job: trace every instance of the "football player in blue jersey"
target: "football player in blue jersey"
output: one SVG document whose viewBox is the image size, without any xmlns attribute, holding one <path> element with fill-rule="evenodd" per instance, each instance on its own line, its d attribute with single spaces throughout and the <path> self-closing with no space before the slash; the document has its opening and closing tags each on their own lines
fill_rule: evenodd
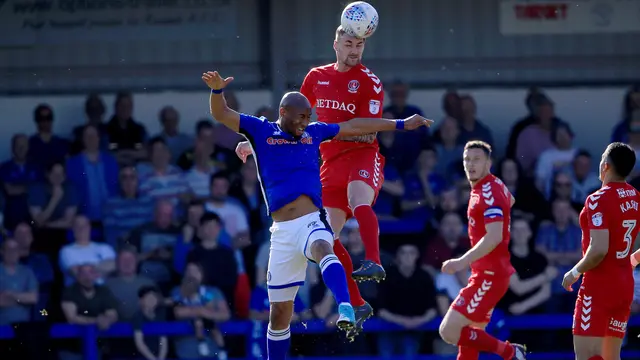
<svg viewBox="0 0 640 360">
<path fill-rule="evenodd" d="M 339 136 L 355 136 L 383 131 L 413 130 L 423 126 L 429 126 L 434 122 L 418 115 L 400 120 L 373 118 L 358 118 L 337 124 L 311 123 L 311 105 L 307 98 L 299 92 L 291 92 L 284 95 L 280 103 L 279 118 L 276 122 L 270 122 L 266 119 L 238 113 L 228 107 L 222 94 L 224 89 L 234 78 L 222 78 L 218 72 L 207 72 L 201 77 L 211 90 L 210 101 L 210 112 L 216 120 L 247 138 L 251 146 L 267 208 L 272 218 L 270 258 L 268 266 L 267 285 L 270 304 L 270 316 L 267 335 L 267 351 L 269 360 L 283 360 L 288 352 L 290 341 L 290 322 L 293 310 L 293 303 L 299 286 L 304 284 L 308 259 L 320 265 L 323 281 L 333 294 L 338 306 L 339 317 L 336 322 L 337 327 L 345 332 L 355 327 L 354 310 L 351 306 L 344 268 L 333 252 L 334 235 L 322 205 L 319 158 L 319 143 Z"/>
</svg>

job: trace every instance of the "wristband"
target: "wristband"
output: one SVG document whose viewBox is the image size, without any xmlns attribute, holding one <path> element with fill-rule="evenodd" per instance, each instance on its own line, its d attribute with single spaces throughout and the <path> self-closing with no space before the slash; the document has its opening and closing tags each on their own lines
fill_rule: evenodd
<svg viewBox="0 0 640 360">
<path fill-rule="evenodd" d="M 576 277 L 574 278 L 578 278 L 582 275 L 577 269 L 577 268 L 573 267 L 575 268 L 572 268 L 571 272 L 572 276 Z"/>
<path fill-rule="evenodd" d="M 221 94 L 223 91 L 223 89 L 211 89 L 211 93 L 214 94 Z"/>
<path fill-rule="evenodd" d="M 395 120 L 396 130 L 404 130 L 404 126 L 405 120 Z"/>
</svg>

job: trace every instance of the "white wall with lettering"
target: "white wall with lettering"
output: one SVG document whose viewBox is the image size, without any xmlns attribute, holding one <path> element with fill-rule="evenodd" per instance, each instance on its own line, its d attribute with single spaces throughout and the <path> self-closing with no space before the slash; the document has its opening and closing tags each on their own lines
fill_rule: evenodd
<svg viewBox="0 0 640 360">
<path fill-rule="evenodd" d="M 609 142 L 612 127 L 620 120 L 622 101 L 626 88 L 549 89 L 545 92 L 555 101 L 558 116 L 570 123 L 576 134 L 576 145 L 587 149 L 597 157 Z M 0 134 L 0 159 L 5 159 L 10 155 L 9 142 L 12 134 L 19 132 L 34 133 L 33 108 L 40 103 L 47 103 L 53 106 L 55 114 L 55 131 L 62 135 L 70 134 L 72 128 L 84 121 L 83 109 L 84 97 L 77 95 L 72 96 L 0 97 L 0 118 L 2 122 L 3 130 Z M 182 92 L 146 93 L 136 94 L 134 98 L 134 118 L 145 124 L 150 134 L 158 133 L 160 126 L 158 122 L 158 110 L 165 105 L 173 105 L 181 114 L 181 128 L 186 132 L 191 132 L 196 121 L 209 116 L 208 111 L 208 91 L 200 92 Z M 478 105 L 478 115 L 493 131 L 498 155 L 503 153 L 511 127 L 515 121 L 525 115 L 526 111 L 524 103 L 526 89 L 478 89 L 468 90 L 460 89 L 464 93 L 469 93 L 474 96 Z M 436 127 L 443 114 L 441 107 L 442 90 L 415 90 L 410 93 L 409 102 L 421 107 L 426 115 L 436 120 Z M 253 113 L 260 107 L 271 103 L 271 95 L 269 91 L 247 91 L 237 93 L 242 111 Z M 112 95 L 104 96 L 110 117 L 114 99 Z"/>
</svg>

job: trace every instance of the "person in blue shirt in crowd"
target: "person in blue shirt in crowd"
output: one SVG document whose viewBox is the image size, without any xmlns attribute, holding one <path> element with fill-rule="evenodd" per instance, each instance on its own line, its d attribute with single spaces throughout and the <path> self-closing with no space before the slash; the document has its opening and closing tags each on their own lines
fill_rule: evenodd
<svg viewBox="0 0 640 360">
<path fill-rule="evenodd" d="M 308 259 L 320 264 L 324 282 L 333 294 L 338 305 L 339 318 L 335 321 L 338 328 L 347 331 L 354 329 L 356 321 L 354 311 L 350 301 L 344 268 L 333 252 L 334 235 L 322 206 L 319 161 L 319 143 L 339 136 L 355 136 L 399 129 L 411 130 L 430 125 L 431 121 L 418 115 L 402 120 L 356 118 L 340 124 L 310 123 L 311 107 L 307 98 L 299 92 L 291 92 L 284 95 L 280 103 L 279 119 L 274 122 L 244 114 L 240 114 L 228 107 L 222 93 L 233 78 L 222 78 L 218 72 L 207 72 L 201 77 L 211 90 L 210 101 L 210 110 L 213 117 L 228 128 L 245 136 L 251 144 L 268 210 L 273 218 L 269 267 L 267 275 L 268 296 L 271 304 L 269 324 L 267 331 L 267 351 L 269 360 L 284 360 L 290 347 L 290 325 L 297 289 L 304 283 Z"/>
</svg>

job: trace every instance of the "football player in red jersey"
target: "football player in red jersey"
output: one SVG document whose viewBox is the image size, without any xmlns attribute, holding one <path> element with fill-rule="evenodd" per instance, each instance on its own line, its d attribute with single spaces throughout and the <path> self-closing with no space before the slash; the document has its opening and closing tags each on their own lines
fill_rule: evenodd
<svg viewBox="0 0 640 360">
<path fill-rule="evenodd" d="M 496 354 L 505 359 L 513 359 L 522 360 L 526 358 L 526 348 L 521 345 L 500 341 L 484 331 L 489 322 L 493 309 L 508 290 L 511 276 L 515 273 L 510 261 L 509 245 L 510 225 L 510 209 L 515 200 L 502 181 L 490 173 L 491 163 L 491 147 L 487 143 L 479 141 L 470 141 L 465 145 L 463 159 L 465 172 L 471 186 L 471 193 L 468 207 L 469 233 L 472 248 L 461 257 L 445 261 L 442 266 L 443 273 L 454 274 L 470 266 L 472 271 L 467 287 L 461 290 L 444 317 L 439 330 L 442 339 L 448 343 L 459 347 L 457 360 L 477 360 L 480 352 L 488 352 Z"/>
<path fill-rule="evenodd" d="M 386 274 L 381 264 L 379 252 L 379 227 L 377 217 L 372 208 L 384 180 L 383 169 L 386 161 L 379 151 L 376 134 L 346 138 L 339 138 L 323 143 L 320 148 L 322 159 L 321 178 L 323 189 L 323 203 L 328 213 L 331 225 L 336 235 L 340 233 L 347 219 L 355 217 L 358 222 L 360 234 L 365 247 L 365 259 L 360 268 L 354 271 L 350 255 L 337 238 L 334 244 L 334 251 L 348 273 L 352 272 L 352 278 L 347 278 L 352 304 L 355 310 L 357 322 L 353 332 L 347 336 L 355 336 L 362 328 L 362 323 L 373 314 L 373 308 L 361 297 L 356 281 L 373 280 L 380 281 L 385 279 Z M 384 93 L 381 81 L 375 74 L 361 64 L 362 55 L 367 40 L 349 36 L 339 26 L 336 31 L 333 47 L 336 53 L 336 62 L 326 65 L 312 68 L 306 76 L 300 90 L 316 109 L 319 121 L 330 123 L 338 123 L 347 121 L 353 118 L 381 118 Z M 251 152 L 249 144 L 240 143 L 235 151 L 243 161 Z"/>
<path fill-rule="evenodd" d="M 630 258 L 631 249 L 638 233 L 640 195 L 637 190 L 625 181 L 635 166 L 636 158 L 634 150 L 628 145 L 621 143 L 611 143 L 604 152 L 600 164 L 599 176 L 603 187 L 587 197 L 579 218 L 582 234 L 582 243 L 583 257 L 572 270 L 566 273 L 563 279 L 563 288 L 573 292 L 572 285 L 584 274 L 575 305 L 573 324 L 574 348 L 577 360 L 618 360 L 630 313 L 634 288 L 633 267 Z"/>
</svg>

